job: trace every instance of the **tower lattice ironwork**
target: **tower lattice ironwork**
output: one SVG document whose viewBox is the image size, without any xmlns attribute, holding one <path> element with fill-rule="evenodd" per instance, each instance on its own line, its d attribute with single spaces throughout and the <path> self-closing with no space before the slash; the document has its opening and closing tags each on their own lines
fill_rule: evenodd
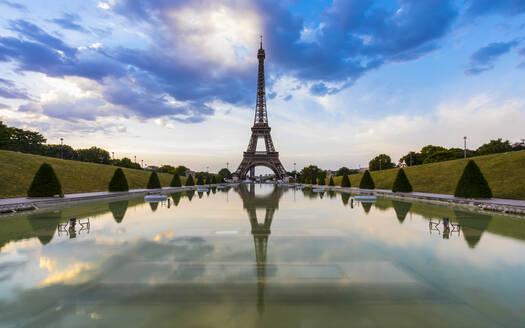
<svg viewBox="0 0 525 328">
<path fill-rule="evenodd" d="M 258 73 L 257 92 L 254 124 L 251 129 L 252 133 L 247 150 L 243 154 L 243 159 L 238 168 L 234 174 L 240 178 L 245 178 L 249 170 L 251 176 L 254 177 L 254 168 L 257 166 L 264 166 L 270 168 L 275 174 L 277 178 L 281 179 L 286 176 L 286 172 L 279 159 L 279 154 L 275 149 L 270 133 L 271 129 L 268 123 L 265 89 L 265 81 L 264 68 L 265 52 L 262 45 L 262 36 L 259 50 L 257 54 L 259 63 L 258 66 Z M 257 143 L 260 138 L 264 139 L 266 151 L 257 151 Z"/>
</svg>

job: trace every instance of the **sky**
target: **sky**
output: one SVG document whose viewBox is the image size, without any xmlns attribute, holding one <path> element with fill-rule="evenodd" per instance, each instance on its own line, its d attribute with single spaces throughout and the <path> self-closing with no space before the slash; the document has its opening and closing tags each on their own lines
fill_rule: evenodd
<svg viewBox="0 0 525 328">
<path fill-rule="evenodd" d="M 467 0 L 457 1 L 435 0 L 331 0 L 200 0 L 196 1 L 162 0 L 68 0 L 38 1 L 0 0 L 0 120 L 9 125 L 41 132 L 50 144 L 65 143 L 77 148 L 97 146 L 114 153 L 116 158 L 131 157 L 150 165 L 185 165 L 195 170 L 217 171 L 228 163 L 231 170 L 238 166 L 249 140 L 255 107 L 259 35 L 263 35 L 266 58 L 265 64 L 268 117 L 274 144 L 287 171 L 313 164 L 325 169 L 366 167 L 370 159 L 381 153 L 389 154 L 395 163 L 403 155 L 429 144 L 462 148 L 464 135 L 469 148 L 474 149 L 491 139 L 502 138 L 515 142 L 525 137 L 525 0 Z"/>
</svg>

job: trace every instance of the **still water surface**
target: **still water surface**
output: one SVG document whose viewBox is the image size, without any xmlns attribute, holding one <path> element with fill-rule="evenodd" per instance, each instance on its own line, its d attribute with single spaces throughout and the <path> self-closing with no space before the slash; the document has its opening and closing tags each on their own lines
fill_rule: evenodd
<svg viewBox="0 0 525 328">
<path fill-rule="evenodd" d="M 256 326 L 277 327 L 423 327 L 522 327 L 525 319 L 525 220 L 482 214 L 439 206 L 382 199 L 373 204 L 353 203 L 348 194 L 330 193 L 319 194 L 304 190 L 266 185 L 242 185 L 228 190 L 212 190 L 208 193 L 175 193 L 165 203 L 144 203 L 142 198 L 113 201 L 72 208 L 48 210 L 27 215 L 0 219 L 0 327 L 24 326 L 45 327 L 147 327 L 193 326 L 248 327 Z M 436 225 L 444 216 L 461 225 L 458 231 L 444 231 L 442 223 Z M 67 220 L 72 217 L 78 218 L 73 228 Z"/>
</svg>

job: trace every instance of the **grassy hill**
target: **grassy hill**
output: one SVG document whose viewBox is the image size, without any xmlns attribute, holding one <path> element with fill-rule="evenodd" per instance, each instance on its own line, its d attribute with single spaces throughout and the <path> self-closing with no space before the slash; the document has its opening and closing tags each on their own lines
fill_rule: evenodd
<svg viewBox="0 0 525 328">
<path fill-rule="evenodd" d="M 34 175 L 42 163 L 46 162 L 52 165 L 62 185 L 63 192 L 67 194 L 70 193 L 75 193 L 99 191 L 106 191 L 110 180 L 116 168 L 115 166 L 73 161 L 9 151 L 0 150 L 0 198 L 22 197 L 26 196 L 27 191 Z M 151 172 L 139 170 L 123 168 L 125 174 L 129 185 L 130 189 L 145 188 Z M 162 187 L 168 186 L 172 178 L 172 174 L 160 173 L 159 177 Z"/>
<path fill-rule="evenodd" d="M 480 168 L 488 182 L 496 198 L 518 199 L 525 200 L 525 151 L 518 151 L 475 157 L 473 159 Z M 405 172 L 413 187 L 414 191 L 448 194 L 453 194 L 457 183 L 468 160 L 464 159 L 421 165 L 405 168 Z M 377 188 L 384 189 L 391 189 L 398 169 L 390 169 L 388 170 L 370 172 Z M 352 187 L 358 187 L 363 174 L 355 174 L 349 176 Z M 336 185 L 340 185 L 342 177 L 338 177 L 333 179 Z"/>
</svg>

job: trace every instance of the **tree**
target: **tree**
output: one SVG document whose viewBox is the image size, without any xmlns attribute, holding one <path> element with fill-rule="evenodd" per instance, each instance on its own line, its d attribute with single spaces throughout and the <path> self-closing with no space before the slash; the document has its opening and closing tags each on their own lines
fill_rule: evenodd
<svg viewBox="0 0 525 328">
<path fill-rule="evenodd" d="M 173 166 L 169 165 L 161 165 L 163 166 L 159 167 L 157 171 L 159 172 L 166 173 L 170 173 L 175 172 L 175 168 Z"/>
<path fill-rule="evenodd" d="M 369 163 L 369 170 L 371 171 L 382 170 L 391 168 L 395 167 L 395 164 L 394 164 L 389 156 L 385 154 L 381 154 L 373 158 Z"/>
<path fill-rule="evenodd" d="M 314 165 L 309 165 L 311 166 L 305 167 L 301 170 L 301 175 L 304 176 L 310 176 L 310 179 L 312 176 L 319 177 L 322 171 L 320 168 Z"/>
<path fill-rule="evenodd" d="M 413 190 L 411 185 L 402 167 L 397 173 L 392 189 L 393 192 L 412 192 Z"/>
<path fill-rule="evenodd" d="M 422 154 L 418 152 L 411 151 L 406 155 L 400 158 L 399 161 L 401 164 L 403 161 L 408 165 L 406 166 L 411 166 L 423 164 L 424 159 L 425 161 L 425 156 Z"/>
<path fill-rule="evenodd" d="M 508 140 L 504 141 L 500 138 L 496 140 L 492 140 L 488 143 L 484 144 L 477 149 L 477 153 L 480 155 L 486 155 L 490 154 L 507 152 L 512 151 L 512 146 L 511 146 L 509 141 Z"/>
<path fill-rule="evenodd" d="M 128 183 L 123 171 L 121 168 L 117 168 L 115 171 L 113 176 L 109 183 L 108 190 L 111 192 L 128 191 L 129 189 Z"/>
<path fill-rule="evenodd" d="M 212 175 L 211 183 L 213 184 L 217 184 L 217 178 L 215 174 Z"/>
<path fill-rule="evenodd" d="M 179 175 L 175 174 L 174 174 L 170 184 L 170 187 L 181 187 L 181 181 Z"/>
<path fill-rule="evenodd" d="M 375 189 L 375 185 L 373 180 L 368 170 L 367 169 L 364 173 L 362 178 L 360 182 L 359 188 L 362 189 Z"/>
<path fill-rule="evenodd" d="M 137 169 L 141 169 L 141 168 L 140 164 L 132 162 L 130 158 L 125 157 L 121 159 L 117 159 L 113 161 L 113 164 L 120 167 L 130 168 Z"/>
<path fill-rule="evenodd" d="M 208 174 L 206 177 L 205 184 L 207 185 L 212 184 L 211 174 Z"/>
<path fill-rule="evenodd" d="M 77 160 L 78 155 L 76 150 L 75 150 L 70 146 L 68 145 L 53 144 L 49 145 L 42 145 L 41 150 L 41 154 L 44 156 L 59 158 L 61 158 L 69 160 Z"/>
<path fill-rule="evenodd" d="M 313 185 L 316 185 L 317 183 L 317 179 L 313 174 L 310 179 L 310 183 Z"/>
<path fill-rule="evenodd" d="M 191 175 L 189 175 L 187 180 L 186 182 L 186 186 L 194 186 L 195 184 L 193 178 L 193 176 Z"/>
<path fill-rule="evenodd" d="M 153 171 L 150 176 L 147 186 L 147 189 L 160 189 L 161 187 L 160 181 L 156 172 Z"/>
<path fill-rule="evenodd" d="M 325 182 L 325 178 L 321 176 L 320 176 L 318 180 L 318 185 L 323 185 L 327 184 Z"/>
<path fill-rule="evenodd" d="M 29 197 L 52 197 L 56 195 L 62 195 L 62 191 L 60 182 L 57 177 L 51 165 L 47 163 L 43 163 L 39 169 L 36 173 L 27 193 Z"/>
<path fill-rule="evenodd" d="M 469 160 L 456 187 L 454 195 L 455 197 L 472 198 L 492 198 L 492 192 L 481 171 L 477 165 L 473 160 Z"/>
<path fill-rule="evenodd" d="M 426 157 L 422 164 L 424 164 L 453 160 L 457 158 L 455 152 L 451 150 L 441 150 L 443 151 L 438 151 Z"/>
<path fill-rule="evenodd" d="M 464 156 L 465 150 L 460 148 L 450 148 L 449 151 L 454 153 L 456 159 L 460 159 L 464 158 Z M 477 156 L 478 156 L 477 152 L 474 150 L 467 149 L 466 151 L 468 159 L 469 158 Z"/>
<path fill-rule="evenodd" d="M 230 179 L 232 177 L 232 173 L 226 168 L 222 168 L 218 173 L 220 177 L 221 181 L 224 181 L 224 179 Z"/>
<path fill-rule="evenodd" d="M 420 152 L 424 159 L 436 152 L 445 150 L 447 149 L 441 146 L 427 145 L 422 148 Z"/>
<path fill-rule="evenodd" d="M 109 152 L 103 149 L 94 146 L 88 149 L 79 149 L 77 150 L 78 156 L 79 161 L 90 162 L 108 164 L 110 163 L 110 157 Z"/>
<path fill-rule="evenodd" d="M 341 187 L 351 187 L 351 184 L 347 174 L 343 175 L 342 181 L 341 183 Z"/>
<path fill-rule="evenodd" d="M 340 167 L 336 172 L 336 176 L 340 176 L 349 175 L 357 172 L 358 171 L 354 169 L 350 169 L 347 167 Z"/>
<path fill-rule="evenodd" d="M 327 185 L 331 186 L 335 186 L 335 184 L 333 180 L 333 177 L 330 177 L 329 182 L 329 184 Z"/>
<path fill-rule="evenodd" d="M 184 176 L 186 175 L 186 171 L 187 171 L 190 169 L 182 165 L 180 165 L 175 168 L 175 174 L 179 175 L 180 176 Z"/>
<path fill-rule="evenodd" d="M 514 151 L 525 150 L 525 139 L 521 139 L 520 141 L 512 144 L 512 150 Z"/>
</svg>

